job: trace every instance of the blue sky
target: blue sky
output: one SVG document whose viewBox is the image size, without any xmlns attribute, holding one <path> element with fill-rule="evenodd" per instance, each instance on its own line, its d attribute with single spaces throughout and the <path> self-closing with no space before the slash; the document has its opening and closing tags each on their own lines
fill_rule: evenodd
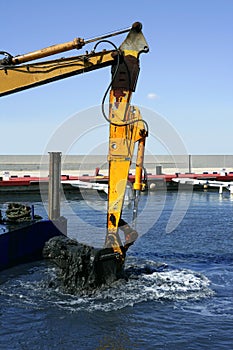
<svg viewBox="0 0 233 350">
<path fill-rule="evenodd" d="M 232 140 L 233 122 L 233 0 L 164 0 L 122 1 L 112 2 L 104 0 L 84 2 L 72 0 L 63 2 L 55 1 L 40 2 L 31 0 L 23 0 L 19 2 L 1 2 L 1 33 L 0 50 L 8 51 L 13 55 L 25 53 L 58 43 L 69 41 L 76 37 L 81 37 L 85 39 L 130 26 L 135 20 L 143 23 L 143 32 L 149 44 L 150 52 L 141 56 L 141 69 L 136 91 L 133 97 L 134 104 L 154 111 L 165 118 L 179 134 L 189 154 L 233 154 L 233 144 Z M 78 112 L 100 104 L 104 93 L 110 80 L 110 68 L 100 70 L 4 97 L 0 98 L 1 110 L 0 115 L 1 121 L 0 154 L 41 154 L 56 128 L 68 118 Z M 149 150 L 155 154 L 160 152 L 159 147 L 152 143 Z M 93 143 L 99 143 L 98 134 L 91 136 Z M 79 148 L 80 153 L 86 153 L 85 142 Z M 125 36 L 122 36 L 115 41 L 119 45 Z M 100 114 L 100 123 L 104 122 Z"/>
</svg>

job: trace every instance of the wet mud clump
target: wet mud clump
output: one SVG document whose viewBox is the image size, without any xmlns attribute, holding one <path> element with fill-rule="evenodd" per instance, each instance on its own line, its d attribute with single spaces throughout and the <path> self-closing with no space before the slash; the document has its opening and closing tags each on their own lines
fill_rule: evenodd
<svg viewBox="0 0 233 350">
<path fill-rule="evenodd" d="M 78 241 L 69 238 L 65 236 L 59 236 L 50 239 L 46 244 L 43 250 L 43 256 L 45 259 L 49 259 L 59 267 L 57 278 L 57 283 L 62 290 L 71 294 L 89 294 L 103 286 L 110 285 L 117 280 L 124 277 L 124 268 L 122 263 L 115 255 L 111 248 L 101 249 L 97 249 L 87 245 L 79 243 Z"/>
</svg>

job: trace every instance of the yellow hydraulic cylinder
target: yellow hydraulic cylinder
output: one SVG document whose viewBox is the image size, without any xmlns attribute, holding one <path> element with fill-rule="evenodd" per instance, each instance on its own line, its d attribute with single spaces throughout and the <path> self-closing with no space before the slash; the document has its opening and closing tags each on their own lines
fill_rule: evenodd
<svg viewBox="0 0 233 350">
<path fill-rule="evenodd" d="M 31 52 L 25 54 L 12 57 L 12 64 L 19 64 L 39 59 L 53 55 L 71 50 L 76 49 L 81 49 L 85 44 L 84 40 L 80 38 L 76 38 L 72 41 L 66 42 L 67 43 L 57 44 L 53 45 L 42 49 Z"/>
<path fill-rule="evenodd" d="M 145 140 L 145 137 L 141 139 L 140 139 L 138 143 L 138 148 L 136 164 L 135 177 L 135 181 L 133 187 L 134 190 L 138 190 L 140 191 L 144 189 L 144 185 L 142 182 L 143 165 L 144 161 Z"/>
</svg>

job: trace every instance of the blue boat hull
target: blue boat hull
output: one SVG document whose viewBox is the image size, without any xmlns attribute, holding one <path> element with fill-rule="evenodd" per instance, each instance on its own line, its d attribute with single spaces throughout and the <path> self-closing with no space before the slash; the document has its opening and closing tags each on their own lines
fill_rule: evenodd
<svg viewBox="0 0 233 350">
<path fill-rule="evenodd" d="M 61 235 L 66 235 L 67 231 L 67 220 L 63 217 L 62 217 L 54 221 L 48 220 L 43 220 L 36 222 L 30 224 L 16 229 L 12 231 L 0 234 L 0 271 L 7 268 L 23 263 L 39 260 L 43 258 L 42 253 L 45 244 L 50 238 Z"/>
</svg>

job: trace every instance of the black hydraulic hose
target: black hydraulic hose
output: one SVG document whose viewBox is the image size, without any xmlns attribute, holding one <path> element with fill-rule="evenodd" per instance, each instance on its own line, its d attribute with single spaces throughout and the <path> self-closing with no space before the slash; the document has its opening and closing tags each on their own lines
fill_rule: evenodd
<svg viewBox="0 0 233 350">
<path fill-rule="evenodd" d="M 108 40 L 100 40 L 94 47 L 94 52 L 99 44 L 104 42 L 109 44 L 113 46 L 117 53 L 117 59 L 116 68 L 109 85 L 108 86 L 104 94 L 102 101 L 102 113 L 106 121 L 111 124 L 115 126 L 126 126 L 137 122 L 140 120 L 135 120 L 129 121 L 125 123 L 120 124 L 112 122 L 107 116 L 104 109 L 105 100 L 115 78 L 119 68 L 120 64 L 120 51 L 113 42 L 112 42 Z M 128 67 L 128 66 L 124 60 L 124 63 L 126 66 L 129 77 L 129 86 L 130 84 L 130 79 L 131 81 L 130 73 Z M 140 119 L 145 125 L 147 133 L 148 133 L 148 125 L 146 121 L 142 119 Z"/>
<path fill-rule="evenodd" d="M 0 61 L 0 65 L 3 66 L 10 65 L 12 62 L 12 58 L 13 56 L 9 53 L 5 51 L 0 51 L 0 55 L 4 55 L 6 57 L 1 60 Z"/>
</svg>

